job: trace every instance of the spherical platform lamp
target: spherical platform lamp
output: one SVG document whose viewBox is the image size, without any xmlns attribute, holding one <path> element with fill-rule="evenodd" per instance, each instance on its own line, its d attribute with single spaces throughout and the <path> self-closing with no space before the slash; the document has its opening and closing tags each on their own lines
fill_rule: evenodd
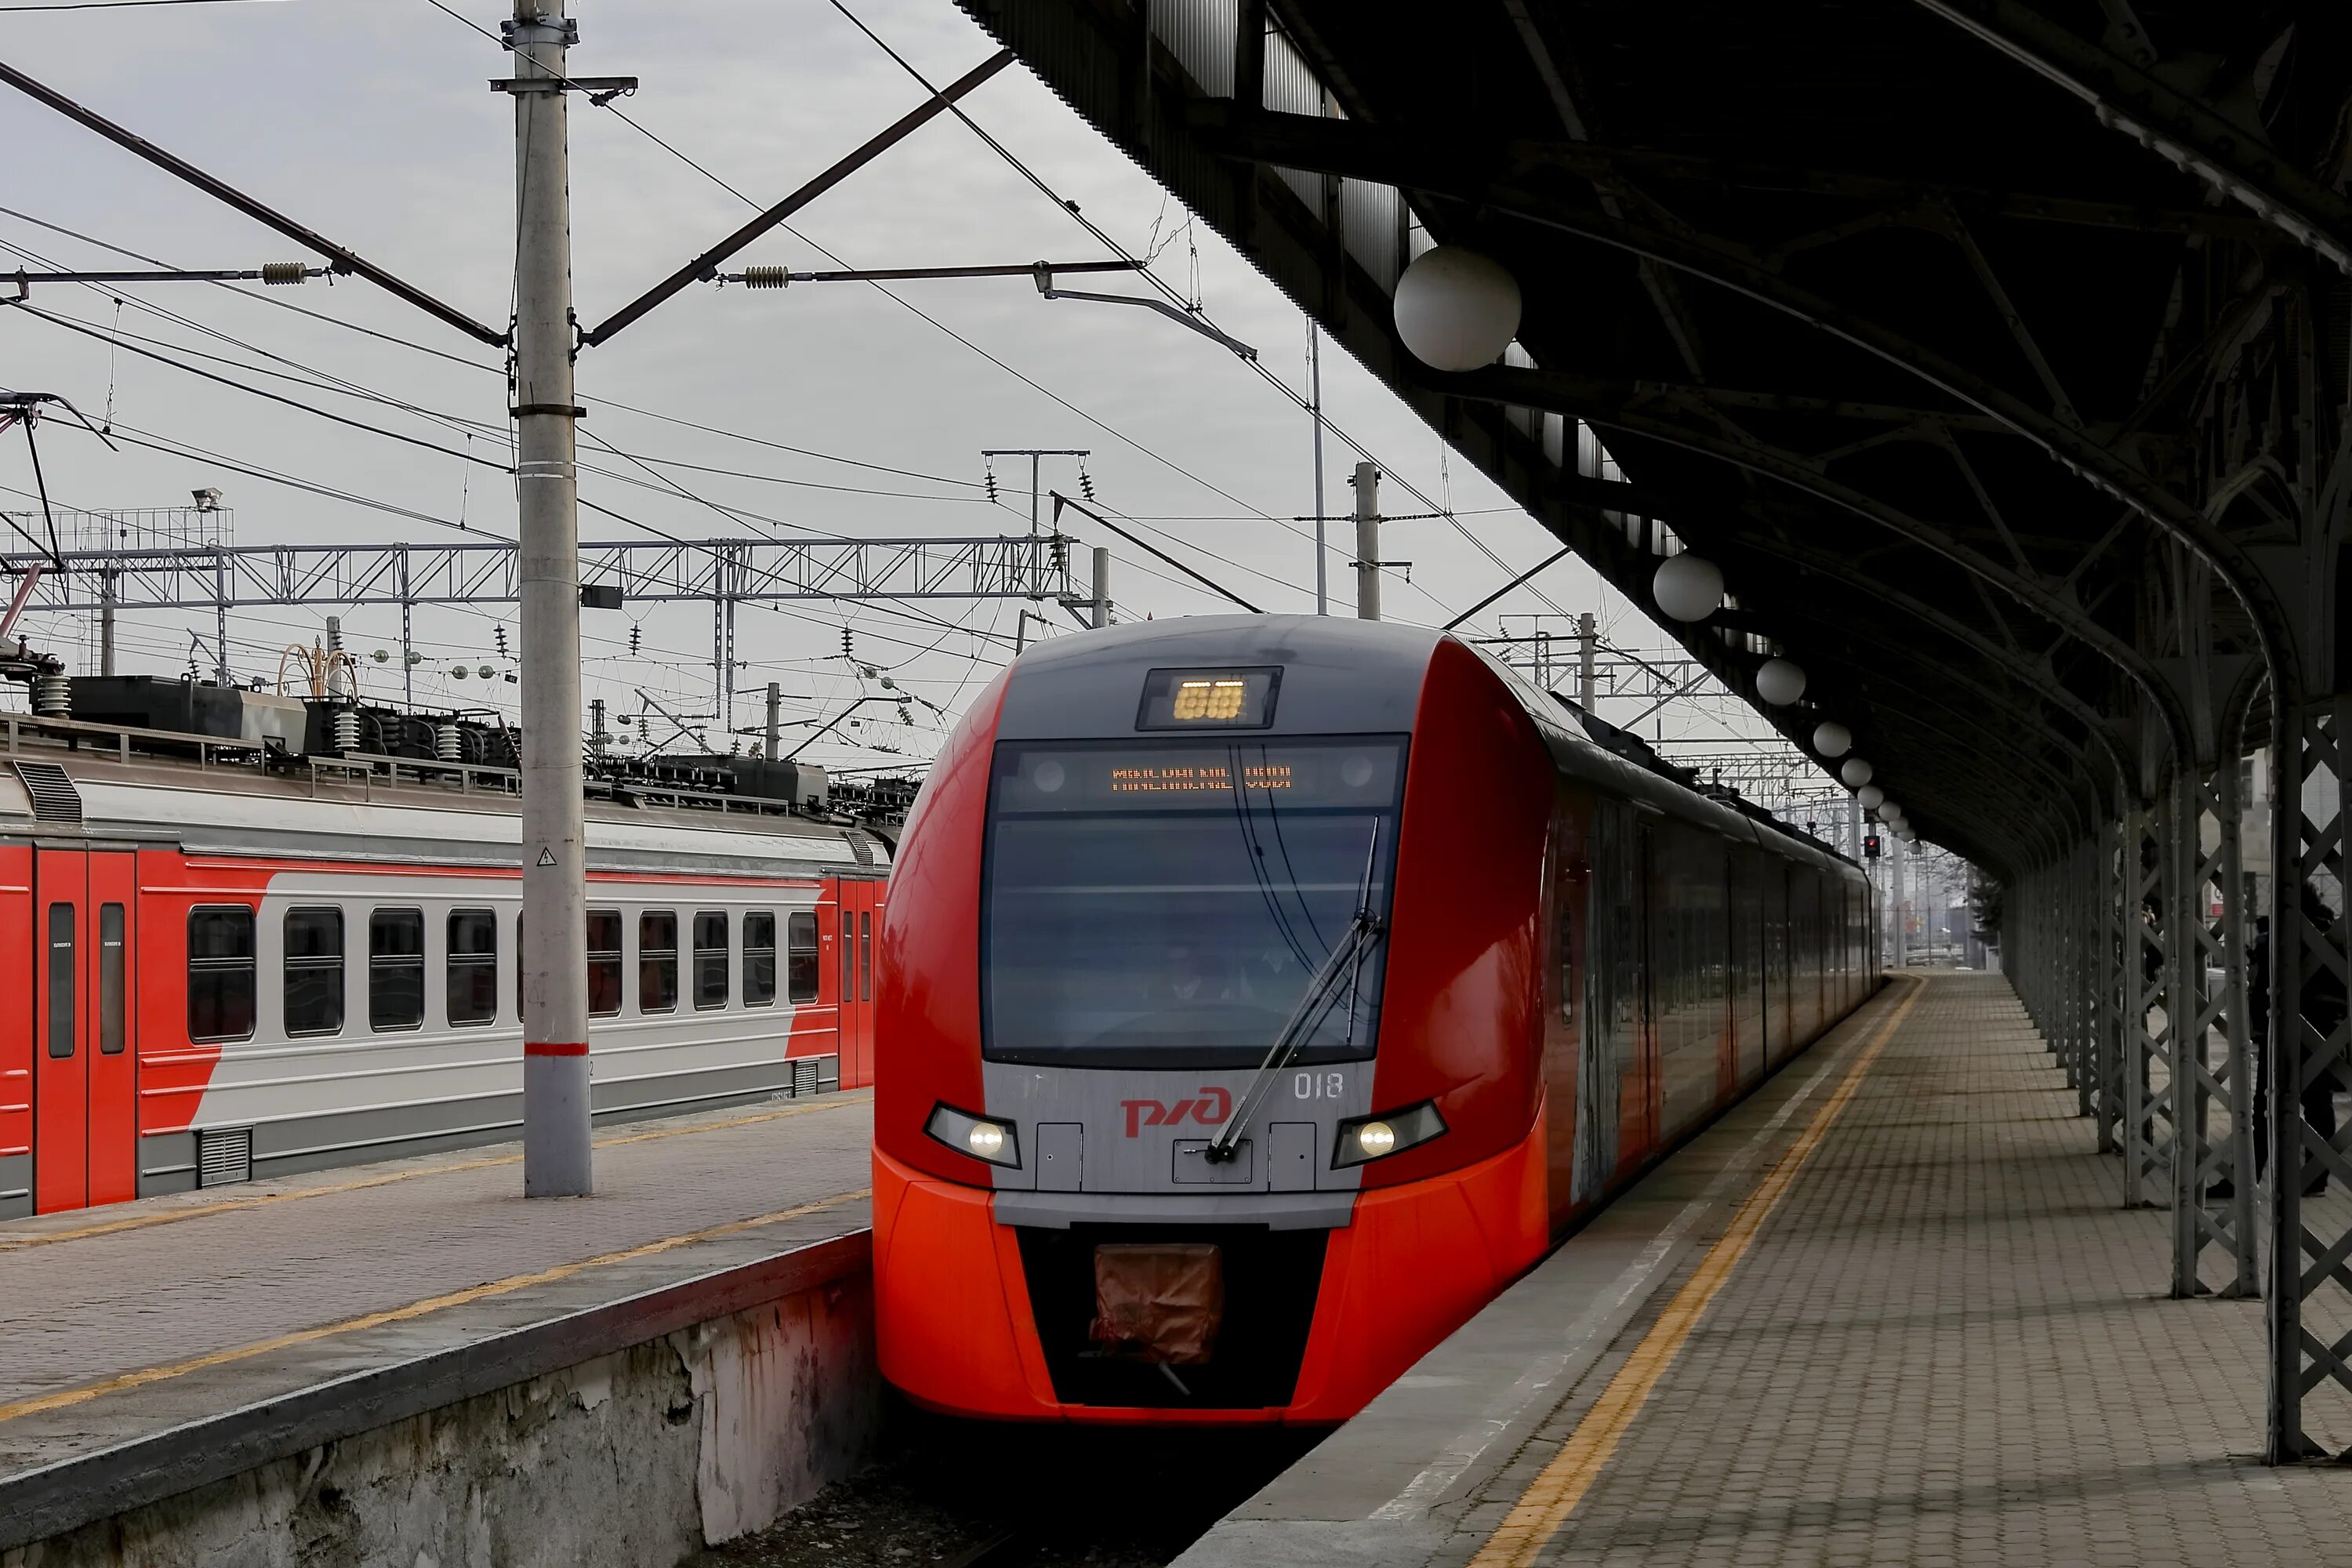
<svg viewBox="0 0 2352 1568">
<path fill-rule="evenodd" d="M 1856 793 L 1856 797 L 1861 806 L 1865 810 L 1874 810 L 1880 806 L 1885 798 L 1883 789 L 1874 784 L 1862 786 Z"/>
<path fill-rule="evenodd" d="M 1846 726 L 1833 721 L 1825 721 L 1815 728 L 1812 737 L 1814 750 L 1825 759 L 1834 759 L 1845 753 L 1852 746 L 1852 735 Z"/>
<path fill-rule="evenodd" d="M 1857 757 L 1848 759 L 1840 768 L 1839 776 L 1849 788 L 1857 788 L 1869 783 L 1874 773 L 1873 765 L 1866 761 Z"/>
<path fill-rule="evenodd" d="M 1777 706 L 1785 706 L 1800 700 L 1805 688 L 1806 675 L 1801 667 L 1784 658 L 1775 658 L 1766 661 L 1757 671 L 1755 681 L 1759 695 L 1765 702 Z"/>
<path fill-rule="evenodd" d="M 1393 318 L 1400 339 L 1415 357 L 1437 371 L 1465 372 L 1483 368 L 1498 359 L 1517 331 L 1523 308 L 1519 288 L 1509 271 L 1488 256 L 1465 247 L 1441 245 L 1414 259 L 1399 279 L 1392 300 Z"/>
<path fill-rule="evenodd" d="M 1705 620 L 1721 605 L 1725 584 L 1719 568 L 1706 559 L 1685 552 L 1662 562 L 1653 577 L 1653 593 L 1661 612 L 1674 620 L 1688 623 Z"/>
</svg>

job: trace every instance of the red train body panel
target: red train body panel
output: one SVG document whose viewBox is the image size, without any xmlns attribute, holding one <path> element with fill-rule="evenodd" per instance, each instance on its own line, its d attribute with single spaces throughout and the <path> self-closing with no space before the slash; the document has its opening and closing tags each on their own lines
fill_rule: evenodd
<svg viewBox="0 0 2352 1568">
<path fill-rule="evenodd" d="M 1542 1255 L 1556 1238 L 1864 998 L 1874 984 L 1865 879 L 1820 847 L 1688 790 L 1594 743 L 1576 718 L 1454 638 L 1408 628 L 1285 617 L 1205 617 L 1063 640 L 1020 659 L 971 710 L 934 767 L 900 844 L 883 940 L 875 1159 L 877 1296 L 884 1375 L 918 1405 L 966 1416 L 1127 1423 L 1333 1422 L 1346 1418 Z M 1212 1348 L 1120 1326 L 1124 1260 L 1193 1258 L 1215 1253 Z"/>
</svg>

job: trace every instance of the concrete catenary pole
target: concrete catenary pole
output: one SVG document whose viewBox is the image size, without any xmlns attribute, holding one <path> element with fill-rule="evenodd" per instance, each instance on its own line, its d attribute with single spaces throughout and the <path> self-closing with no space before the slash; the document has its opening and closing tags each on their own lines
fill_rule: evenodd
<svg viewBox="0 0 2352 1568">
<path fill-rule="evenodd" d="M 1326 541 L 1325 475 L 1323 451 L 1323 421 L 1320 399 L 1319 360 L 1319 324 L 1309 319 L 1310 409 L 1313 427 L 1314 504 L 1314 534 L 1316 552 L 1316 614 L 1328 616 L 1328 550 Z"/>
<path fill-rule="evenodd" d="M 781 727 L 781 689 L 779 682 L 769 682 L 766 687 L 766 703 L 764 733 L 765 759 L 772 763 L 781 758 L 780 734 Z"/>
<path fill-rule="evenodd" d="M 116 672 L 116 571 L 111 566 L 100 570 L 100 675 L 111 678 Z"/>
<path fill-rule="evenodd" d="M 583 783 L 579 728 L 582 689 L 570 247 L 566 99 L 561 81 L 575 30 L 556 0 L 516 0 L 509 40 L 515 55 L 518 199 L 514 361 L 520 519 L 522 894 L 526 910 L 521 952 L 524 1029 L 524 1185 L 527 1197 L 584 1195 L 593 1191 L 585 952 Z"/>
<path fill-rule="evenodd" d="M 1380 521 L 1378 508 L 1379 468 L 1371 462 L 1360 462 L 1355 467 L 1354 500 L 1358 618 L 1376 621 L 1381 618 L 1380 584 Z"/>
<path fill-rule="evenodd" d="M 1864 859 L 1864 820 L 1862 807 L 1857 795 L 1849 795 L 1849 830 L 1848 846 L 1853 859 L 1859 865 Z"/>
<path fill-rule="evenodd" d="M 1111 597 L 1109 588 L 1111 563 L 1110 552 L 1108 547 L 1097 546 L 1092 551 L 1092 590 L 1091 613 L 1092 626 L 1098 630 L 1110 625 Z"/>
<path fill-rule="evenodd" d="M 1578 616 L 1579 666 L 1579 705 L 1587 713 L 1592 712 L 1595 697 L 1597 650 L 1597 617 L 1592 612 L 1583 612 Z"/>
<path fill-rule="evenodd" d="M 1903 842 L 1899 836 L 1891 832 L 1883 836 L 1890 868 L 1891 889 L 1890 907 L 1893 927 L 1888 947 L 1892 967 L 1900 968 L 1905 965 L 1906 942 Z"/>
</svg>

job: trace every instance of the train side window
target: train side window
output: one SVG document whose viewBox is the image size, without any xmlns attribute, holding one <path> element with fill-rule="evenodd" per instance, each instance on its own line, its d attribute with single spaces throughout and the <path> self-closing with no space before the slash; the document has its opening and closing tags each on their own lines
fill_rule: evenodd
<svg viewBox="0 0 2352 1568">
<path fill-rule="evenodd" d="M 872 931 L 870 912 L 860 912 L 859 919 L 858 1001 L 864 1002 L 872 1000 Z"/>
<path fill-rule="evenodd" d="M 618 910 L 590 910 L 586 917 L 589 1010 L 592 1016 L 614 1016 L 622 1012 L 625 966 L 623 918 Z"/>
<path fill-rule="evenodd" d="M 845 1003 L 856 1000 L 854 921 L 850 912 L 845 908 L 840 910 L 838 919 L 841 969 L 839 1000 Z"/>
<path fill-rule="evenodd" d="M 369 926 L 369 1007 L 371 1030 L 397 1031 L 422 1027 L 425 1009 L 425 922 L 421 908 L 379 908 L 371 912 Z"/>
<path fill-rule="evenodd" d="M 340 1033 L 344 1018 L 344 952 L 342 911 L 338 908 L 297 908 L 287 910 L 283 924 L 283 997 L 286 1032 L 289 1037 Z"/>
<path fill-rule="evenodd" d="M 774 1003 L 776 987 L 775 915 L 770 911 L 746 911 L 742 924 L 742 980 L 743 1002 L 746 1006 L 767 1006 Z"/>
<path fill-rule="evenodd" d="M 110 902 L 101 905 L 100 926 L 100 1025 L 101 1054 L 121 1054 L 127 1047 L 125 1021 L 127 993 L 126 912 L 124 904 Z"/>
<path fill-rule="evenodd" d="M 76 1052 L 76 982 L 77 969 L 76 908 L 71 902 L 58 901 L 49 905 L 48 935 L 49 971 L 48 977 L 49 1029 L 47 1052 L 51 1058 L 71 1058 Z"/>
<path fill-rule="evenodd" d="M 723 911 L 698 911 L 693 918 L 695 1005 L 697 1010 L 724 1009 L 730 999 L 729 951 L 729 916 Z"/>
<path fill-rule="evenodd" d="M 639 1012 L 644 1013 L 667 1013 L 676 1010 L 678 986 L 677 916 L 672 911 L 648 911 L 640 914 L 639 931 Z"/>
<path fill-rule="evenodd" d="M 497 922 L 494 911 L 484 909 L 453 909 L 448 917 L 446 970 L 447 1017 L 451 1026 L 479 1026 L 494 1021 L 497 1009 Z"/>
<path fill-rule="evenodd" d="M 1563 1025 L 1573 1025 L 1575 1018 L 1575 973 L 1572 918 L 1563 899 L 1559 919 L 1559 1010 Z"/>
<path fill-rule="evenodd" d="M 188 953 L 188 1026 L 192 1043 L 247 1039 L 255 1033 L 257 986 L 256 929 L 254 910 L 248 906 L 193 908 L 189 916 Z"/>
<path fill-rule="evenodd" d="M 797 911 L 788 916 L 788 1000 L 794 1004 L 814 1003 L 818 995 L 820 969 L 817 921 L 814 911 Z"/>
</svg>

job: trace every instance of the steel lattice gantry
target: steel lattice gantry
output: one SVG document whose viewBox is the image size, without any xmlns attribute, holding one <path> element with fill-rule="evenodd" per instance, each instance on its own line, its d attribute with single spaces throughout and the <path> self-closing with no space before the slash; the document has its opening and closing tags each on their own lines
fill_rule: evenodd
<svg viewBox="0 0 2352 1568">
<path fill-rule="evenodd" d="M 2170 1210 L 2175 1292 L 2263 1292 L 2271 1316 L 2267 1450 L 2281 1460 L 2352 1440 L 2352 1210 L 2302 1195 L 2321 1173 L 2352 1184 L 2326 1090 L 2346 1054 L 2343 818 L 2352 710 L 2347 378 L 2352 376 L 2351 10 L 2337 0 L 1926 0 L 1644 5 L 1606 0 L 960 0 L 1085 117 L 1221 232 L 1450 441 L 1638 602 L 1671 536 L 1719 563 L 1733 602 L 1684 642 L 1734 689 L 1750 693 L 1761 647 L 1778 647 L 1812 674 L 1804 705 L 1765 711 L 1801 747 L 1821 718 L 1843 721 L 1916 825 L 2004 879 L 2006 962 L 2105 1147 L 2124 1158 L 2126 1200 Z M 1417 364 L 1395 338 L 1390 297 L 1412 256 L 1433 243 L 1475 246 L 1509 267 L 1526 300 L 1518 340 L 1495 367 L 1448 376 Z"/>
<path fill-rule="evenodd" d="M 992 537 L 785 541 L 735 539 L 671 542 L 584 542 L 580 546 L 582 584 L 618 587 L 625 601 L 898 600 L 1073 597 L 1065 536 Z M 301 605 L 449 605 L 516 600 L 519 589 L 516 550 L 509 542 L 441 544 L 299 545 L 67 552 L 59 573 L 47 557 L 25 554 L 0 557 L 12 575 L 36 565 L 50 568 L 35 587 L 29 608 L 71 611 L 112 607 L 127 610 Z"/>
</svg>

